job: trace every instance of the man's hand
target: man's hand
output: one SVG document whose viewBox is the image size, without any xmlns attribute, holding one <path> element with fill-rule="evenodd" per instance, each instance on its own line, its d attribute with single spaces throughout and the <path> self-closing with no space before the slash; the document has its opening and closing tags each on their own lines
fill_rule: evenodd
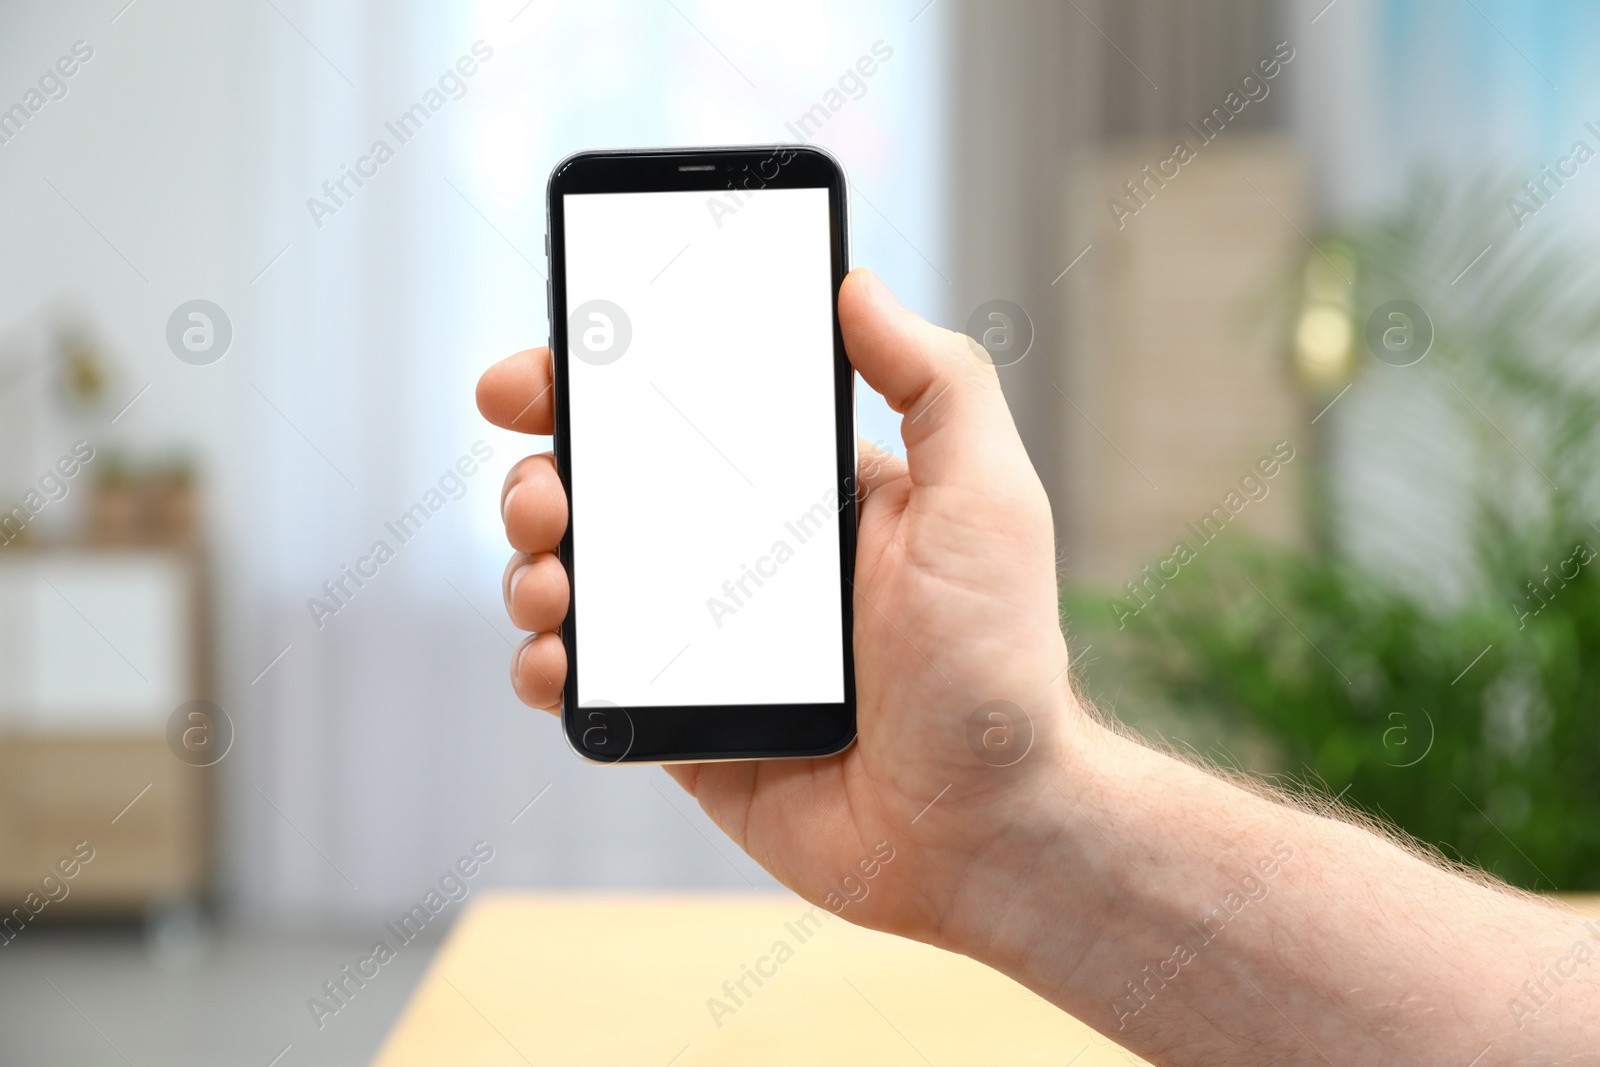
<svg viewBox="0 0 1600 1067">
<path fill-rule="evenodd" d="M 980 346 L 905 311 L 872 273 L 857 269 L 844 282 L 838 303 L 847 352 L 864 379 L 904 416 L 905 461 L 864 446 L 859 475 L 862 497 L 854 602 L 859 741 L 841 755 L 815 760 L 706 763 L 666 768 L 730 836 L 778 879 L 812 902 L 839 909 L 884 841 L 896 858 L 873 878 L 869 895 L 844 910 L 853 921 L 934 942 L 953 913 L 961 886 L 997 835 L 1062 770 L 1067 737 L 1086 728 L 1072 702 L 1056 598 L 1053 531 L 1047 499 L 1019 439 L 993 369 Z M 509 541 L 518 551 L 507 568 L 505 599 L 513 622 L 539 633 L 515 653 L 512 682 L 526 704 L 556 711 L 567 666 L 555 629 L 568 609 L 566 575 L 552 554 L 567 524 L 566 502 L 550 456 L 541 454 L 518 463 L 507 479 L 503 509 Z M 478 388 L 479 407 L 490 421 L 510 429 L 547 434 L 553 429 L 548 348 L 519 353 L 487 371 Z M 999 745 L 1033 746 L 1013 767 L 1002 749 L 986 763 L 969 745 L 969 721 L 990 701 L 1012 702 L 1028 719 L 985 726 Z"/>
<path fill-rule="evenodd" d="M 866 454 L 854 602 L 859 743 L 826 760 L 711 763 L 666 768 L 734 840 L 790 888 L 854 921 L 961 951 L 1003 971 L 1143 1056 L 1162 1064 L 1438 1064 L 1467 1067 L 1536 1063 L 1600 1063 L 1600 924 L 1443 869 L 1387 837 L 1232 783 L 1099 726 L 1073 698 L 1058 621 L 1050 509 L 981 348 L 902 309 L 871 273 L 854 271 L 840 290 L 840 319 L 853 365 L 901 414 L 908 459 Z M 505 600 L 514 624 L 535 633 L 514 654 L 512 682 L 526 704 L 556 711 L 568 663 L 555 629 L 568 612 L 569 588 L 554 552 L 568 521 L 565 497 L 548 454 L 521 460 L 508 475 L 502 508 L 514 555 L 506 571 Z M 492 423 L 528 433 L 553 432 L 549 351 L 535 348 L 490 368 L 478 386 L 479 408 Z M 1022 759 L 971 742 L 985 733 L 984 706 L 995 700 L 1023 709 L 1007 740 L 1033 739 Z M 852 898 L 870 868 L 870 894 Z"/>
</svg>

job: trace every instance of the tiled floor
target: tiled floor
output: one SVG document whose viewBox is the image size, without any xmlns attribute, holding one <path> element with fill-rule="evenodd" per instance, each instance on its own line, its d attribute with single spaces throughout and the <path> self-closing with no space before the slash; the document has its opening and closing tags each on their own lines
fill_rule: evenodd
<svg viewBox="0 0 1600 1067">
<path fill-rule="evenodd" d="M 319 1029 L 307 1002 L 346 965 L 369 954 L 372 938 L 358 932 L 321 936 L 238 930 L 215 933 L 203 944 L 185 941 L 174 951 L 155 953 L 138 928 L 34 928 L 0 949 L 0 1067 L 269 1067 L 365 1064 L 376 1051 L 422 973 L 437 941 L 418 941 L 408 945 Z"/>
</svg>

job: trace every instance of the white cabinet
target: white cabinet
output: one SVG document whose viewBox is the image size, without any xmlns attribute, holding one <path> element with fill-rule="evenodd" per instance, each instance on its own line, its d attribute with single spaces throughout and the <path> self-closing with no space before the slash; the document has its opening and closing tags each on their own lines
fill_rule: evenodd
<svg viewBox="0 0 1600 1067">
<path fill-rule="evenodd" d="M 194 680 L 191 569 L 184 558 L 170 551 L 127 550 L 0 553 L 0 729 L 31 732 L 161 732 L 171 711 L 190 698 Z"/>
<path fill-rule="evenodd" d="M 208 883 L 213 771 L 181 761 L 166 742 L 167 720 L 180 705 L 204 695 L 196 556 L 174 548 L 108 548 L 0 549 L 0 900 L 22 899 L 77 842 L 86 842 L 96 855 L 54 913 L 136 913 L 156 902 L 203 894 Z"/>
</svg>

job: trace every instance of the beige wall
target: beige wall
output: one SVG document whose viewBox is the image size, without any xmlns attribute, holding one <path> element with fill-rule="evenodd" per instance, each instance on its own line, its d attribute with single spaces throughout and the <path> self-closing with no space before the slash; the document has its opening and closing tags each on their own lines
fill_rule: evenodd
<svg viewBox="0 0 1600 1067">
<path fill-rule="evenodd" d="M 1125 143 L 1085 162 L 1083 179 L 1064 205 L 1090 233 L 1094 263 L 1070 290 L 1067 382 L 1072 402 L 1060 412 L 1071 476 L 1055 486 L 1069 543 L 1068 562 L 1083 578 L 1117 584 L 1169 554 L 1178 538 L 1199 543 L 1184 527 L 1220 503 L 1278 442 L 1288 442 L 1296 457 L 1268 482 L 1265 497 L 1247 503 L 1228 526 L 1281 541 L 1298 538 L 1302 513 L 1300 489 L 1310 452 L 1309 417 L 1290 376 L 1282 297 L 1310 248 L 1297 230 L 1309 233 L 1306 170 L 1294 150 L 1273 137 L 1242 137 L 1208 146 L 1119 228 L 1105 202 L 1142 167 L 1171 154 L 1171 142 Z"/>
<path fill-rule="evenodd" d="M 1311 233 L 1304 168 L 1284 142 L 1272 135 L 1294 67 L 1286 67 L 1266 101 L 1252 106 L 1120 231 L 1105 204 L 1141 166 L 1167 157 L 1180 127 L 1207 114 L 1277 40 L 1273 5 L 1253 0 L 1219 2 L 1197 26 L 1188 5 L 1172 0 L 976 3 L 953 4 L 951 39 L 957 49 L 950 158 L 956 329 L 984 299 L 1003 298 L 1023 306 L 1035 324 L 1034 348 L 1022 362 L 1001 370 L 1002 386 L 1054 507 L 1062 575 L 1069 582 L 1117 585 L 1168 554 L 1184 525 L 1218 502 L 1277 440 L 1291 440 L 1299 461 L 1309 458 L 1308 423 L 1288 376 L 1283 329 L 1268 314 L 1273 287 L 1310 251 L 1294 227 Z M 1279 539 L 1299 536 L 1298 466 L 1291 464 L 1264 499 L 1240 512 L 1239 527 Z"/>
</svg>

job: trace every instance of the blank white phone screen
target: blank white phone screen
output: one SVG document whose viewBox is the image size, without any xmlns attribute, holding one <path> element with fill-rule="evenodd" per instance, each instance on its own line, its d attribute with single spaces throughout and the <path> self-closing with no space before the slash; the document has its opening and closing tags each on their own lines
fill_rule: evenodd
<svg viewBox="0 0 1600 1067">
<path fill-rule="evenodd" d="M 605 700 L 625 707 L 842 703 L 844 698 L 831 247 L 827 189 L 758 190 L 737 206 L 707 190 L 564 195 L 575 603 L 578 626 L 576 677 L 579 704 Z"/>
</svg>

